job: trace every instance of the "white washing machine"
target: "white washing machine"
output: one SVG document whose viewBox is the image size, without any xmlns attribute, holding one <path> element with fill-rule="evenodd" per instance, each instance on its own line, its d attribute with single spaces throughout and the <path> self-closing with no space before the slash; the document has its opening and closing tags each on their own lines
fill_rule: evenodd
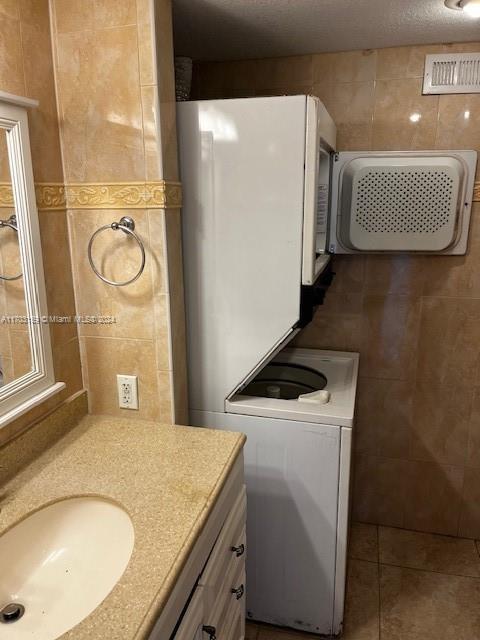
<svg viewBox="0 0 480 640">
<path fill-rule="evenodd" d="M 359 356 L 353 353 L 287 348 L 278 354 L 239 392 L 226 402 L 226 412 L 191 411 L 191 420 L 194 425 L 241 431 L 246 434 L 245 467 L 248 497 L 247 541 L 247 616 L 252 619 L 320 634 L 339 634 L 342 630 L 345 588 L 352 434 Z"/>
</svg>

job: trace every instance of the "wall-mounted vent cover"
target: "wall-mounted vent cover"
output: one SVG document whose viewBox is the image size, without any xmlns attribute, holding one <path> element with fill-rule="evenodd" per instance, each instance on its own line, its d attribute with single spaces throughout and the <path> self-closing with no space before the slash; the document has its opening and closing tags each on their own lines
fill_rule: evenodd
<svg viewBox="0 0 480 640">
<path fill-rule="evenodd" d="M 434 54 L 426 56 L 423 94 L 480 93 L 480 53 L 474 53 L 470 54 L 462 53 L 456 54 Z"/>
<path fill-rule="evenodd" d="M 476 151 L 426 151 L 422 152 L 344 152 L 336 154 L 332 177 L 332 210 L 330 250 L 335 253 L 378 252 L 408 252 L 461 254 L 466 252 L 470 213 L 476 164 Z"/>
</svg>

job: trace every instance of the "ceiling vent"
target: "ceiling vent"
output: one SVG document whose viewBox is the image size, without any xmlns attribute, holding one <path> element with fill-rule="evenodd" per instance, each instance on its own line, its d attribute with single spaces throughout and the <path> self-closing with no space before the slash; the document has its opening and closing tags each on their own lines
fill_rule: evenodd
<svg viewBox="0 0 480 640">
<path fill-rule="evenodd" d="M 434 54 L 426 56 L 423 94 L 443 94 L 466 93 L 480 93 L 480 53 L 460 53 L 456 54 Z"/>
</svg>

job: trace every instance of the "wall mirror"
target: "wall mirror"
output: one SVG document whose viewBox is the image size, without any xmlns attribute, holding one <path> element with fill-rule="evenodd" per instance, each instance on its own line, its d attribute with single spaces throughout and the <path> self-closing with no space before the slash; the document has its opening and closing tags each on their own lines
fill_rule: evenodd
<svg viewBox="0 0 480 640">
<path fill-rule="evenodd" d="M 38 102 L 0 92 L 0 427 L 10 422 L 64 387 L 63 383 L 55 384 L 50 339 L 38 218 L 36 204 L 28 128 L 27 108 L 35 108 Z"/>
</svg>

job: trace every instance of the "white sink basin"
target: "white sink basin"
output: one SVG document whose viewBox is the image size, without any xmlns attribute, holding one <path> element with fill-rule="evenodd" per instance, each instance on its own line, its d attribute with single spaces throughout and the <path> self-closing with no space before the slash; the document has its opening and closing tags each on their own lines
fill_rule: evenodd
<svg viewBox="0 0 480 640">
<path fill-rule="evenodd" d="M 119 506 L 101 498 L 91 497 L 81 497 L 62 500 L 35 512 L 7 531 L 0 539 L 0 611 L 0 639 L 5 640 L 54 640 L 84 619 L 101 603 L 114 587 L 127 567 L 134 546 L 134 529 L 129 515 Z M 14 607 L 11 602 L 24 606 L 24 613 Z M 12 617 L 15 621 L 4 623 L 4 617 Z"/>
</svg>

